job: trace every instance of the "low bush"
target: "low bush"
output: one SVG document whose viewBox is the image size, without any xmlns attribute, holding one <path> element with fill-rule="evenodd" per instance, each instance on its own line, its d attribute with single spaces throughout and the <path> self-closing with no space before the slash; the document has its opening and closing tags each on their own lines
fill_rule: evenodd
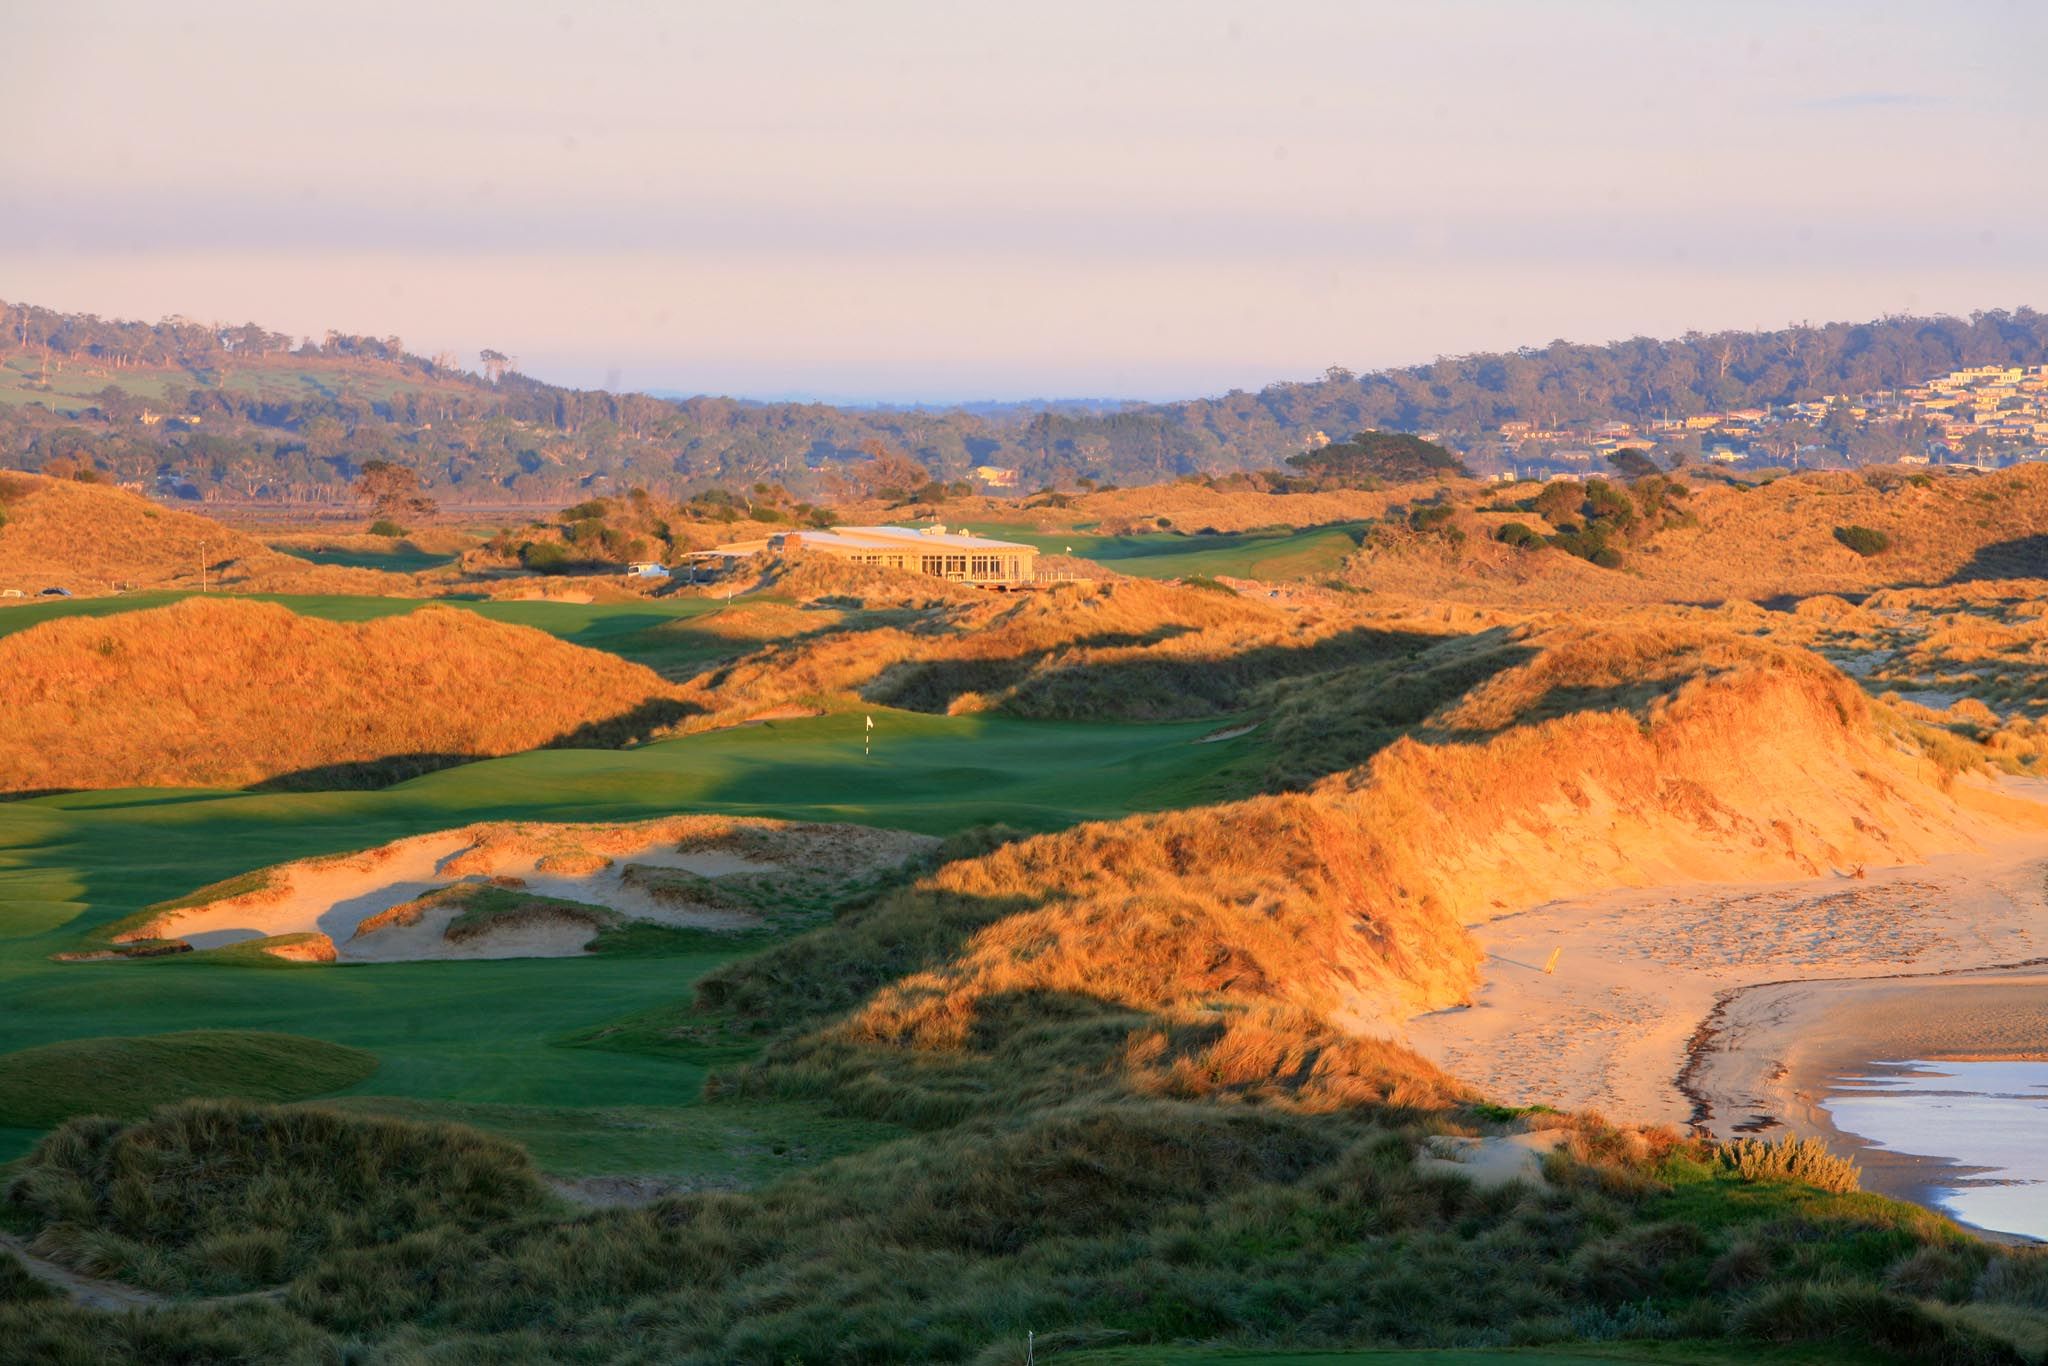
<svg viewBox="0 0 2048 1366">
<path fill-rule="evenodd" d="M 566 567 L 569 561 L 568 551 L 561 545 L 553 542 L 525 542 L 518 546 L 517 553 L 520 563 L 525 567 L 539 573 L 559 572 Z"/>
<path fill-rule="evenodd" d="M 1837 526 L 1832 533 L 1838 542 L 1861 556 L 1870 557 L 1878 555 L 1889 549 L 1892 543 L 1890 536 L 1883 531 L 1859 525 Z"/>
<path fill-rule="evenodd" d="M 406 529 L 398 523 L 388 518 L 380 518 L 369 525 L 368 534 L 393 539 L 406 535 Z"/>
<path fill-rule="evenodd" d="M 1495 540 L 1518 549 L 1532 550 L 1540 548 L 1546 543 L 1543 536 L 1525 523 L 1515 521 L 1502 524 L 1495 532 Z"/>
</svg>

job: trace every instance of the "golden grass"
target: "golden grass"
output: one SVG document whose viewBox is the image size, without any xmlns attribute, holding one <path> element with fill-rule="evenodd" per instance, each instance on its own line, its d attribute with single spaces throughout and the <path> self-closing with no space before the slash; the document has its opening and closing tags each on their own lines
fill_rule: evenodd
<svg viewBox="0 0 2048 1366">
<path fill-rule="evenodd" d="M 1066 583 L 1028 594 L 992 594 L 893 571 L 811 560 L 792 565 L 781 587 L 803 589 L 814 603 L 854 601 L 896 609 L 882 618 L 848 619 L 835 631 L 815 612 L 791 613 L 785 625 L 812 628 L 689 683 L 684 695 L 703 710 L 686 723 L 688 729 L 730 724 L 782 706 L 846 707 L 865 701 L 934 712 L 998 709 L 1030 716 L 1151 718 L 1208 715 L 1245 706 L 1256 687 L 1276 677 L 1314 672 L 1414 648 L 1451 628 L 1443 621 L 1371 609 L 1344 595 L 1326 594 L 1297 608 L 1165 582 L 1125 578 Z"/>
<path fill-rule="evenodd" d="M 2048 465 L 2028 464 L 1992 475 L 1909 481 L 1883 471 L 1802 473 L 1749 489 L 1715 481 L 1697 480 L 1685 505 L 1698 525 L 1668 528 L 1628 550 L 1621 570 L 1603 570 L 1556 550 L 1519 551 L 1474 534 L 1456 548 L 1426 537 L 1392 551 L 1369 548 L 1353 558 L 1344 575 L 1351 583 L 1382 592 L 1490 603 L 1571 608 L 1600 603 L 1701 602 L 1867 592 L 1900 585 L 1943 585 L 1959 578 L 2004 577 L 2039 554 L 2026 539 L 2048 533 Z M 1862 557 L 1835 540 L 1835 527 L 1868 526 L 1889 535 L 1891 547 L 1880 555 Z M 1532 496 L 1533 488 L 1459 486 L 1459 503 L 1477 506 Z M 1510 520 L 1541 524 L 1529 513 L 1464 514 L 1482 531 Z"/>
<path fill-rule="evenodd" d="M 56 619 L 0 639 L 0 675 L 10 679 L 10 704 L 0 716 L 0 791 L 172 785 L 233 786 L 332 769 L 319 785 L 351 785 L 346 766 L 369 766 L 363 777 L 389 779 L 461 758 L 508 754 L 575 738 L 587 743 L 617 742 L 679 713 L 671 687 L 642 666 L 460 610 L 428 607 L 412 614 L 359 624 L 326 623 L 260 602 L 192 598 L 168 606 L 107 617 Z"/>
<path fill-rule="evenodd" d="M 143 588 L 197 588 L 204 562 L 206 586 L 248 591 L 401 594 L 417 591 L 410 576 L 309 564 L 208 518 L 160 506 L 135 493 L 117 487 L 10 474 L 5 502 L 6 522 L 0 526 L 0 588 L 16 587 L 31 594 L 47 586 L 62 586 L 78 594 L 108 593 L 124 586 Z"/>
<path fill-rule="evenodd" d="M 1086 1074 L 1157 1095 L 1256 1098 L 1321 1109 L 1389 1098 L 1387 1059 L 1362 1044 L 1415 1012 L 1467 1000 L 1480 968 L 1468 925 L 1559 897 L 1678 880 L 1813 875 L 1867 861 L 1899 862 L 1967 843 L 1979 827 L 1943 790 L 1934 764 L 1895 752 L 1886 717 L 1847 680 L 1812 657 L 1707 629 L 1670 626 L 1539 635 L 1528 660 L 1501 671 L 1371 760 L 1308 791 L 1077 827 L 951 863 L 790 953 L 870 965 L 837 971 L 851 1011 L 776 1055 L 763 1077 L 903 1106 L 878 1077 L 893 1070 L 903 1091 L 931 1086 L 905 1058 L 990 1059 L 1065 1037 Z M 704 999 L 717 1008 L 775 1011 L 773 981 L 803 977 L 772 953 L 714 980 Z M 832 992 L 800 1009 L 831 1009 Z"/>
</svg>

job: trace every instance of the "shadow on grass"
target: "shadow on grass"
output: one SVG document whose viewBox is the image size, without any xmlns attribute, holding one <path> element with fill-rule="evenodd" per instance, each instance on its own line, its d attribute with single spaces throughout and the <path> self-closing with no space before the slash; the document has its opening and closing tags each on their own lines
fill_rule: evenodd
<svg viewBox="0 0 2048 1366">
<path fill-rule="evenodd" d="M 2048 534 L 2036 533 L 1986 545 L 1980 548 L 1943 583 L 1950 585 L 2001 579 L 2035 579 L 2048 577 Z"/>
<path fill-rule="evenodd" d="M 897 667 L 869 686 L 864 695 L 870 700 L 910 710 L 944 712 L 962 694 L 1010 692 L 1003 709 L 1025 717 L 1085 719 L 1159 719 L 1203 716 L 1238 710 L 1250 703 L 1249 691 L 1262 685 L 1377 662 L 1409 658 L 1443 642 L 1443 636 L 1357 627 L 1303 646 L 1262 645 L 1227 655 L 1150 655 L 1138 659 L 1046 664 L 1043 652 L 993 659 L 930 660 Z M 1152 633 L 1135 637 L 1119 633 L 1076 641 L 1069 649 L 1114 648 L 1158 643 L 1169 636 Z"/>
<path fill-rule="evenodd" d="M 316 766 L 273 776 L 246 789 L 255 792 L 375 789 L 390 786 L 439 770 L 503 755 L 456 752 L 429 752 L 384 756 L 367 760 Z M 536 749 L 613 749 L 654 739 L 686 718 L 701 713 L 703 708 L 681 700 L 656 698 L 645 701 L 626 712 L 598 721 L 587 723 L 546 742 Z"/>
</svg>

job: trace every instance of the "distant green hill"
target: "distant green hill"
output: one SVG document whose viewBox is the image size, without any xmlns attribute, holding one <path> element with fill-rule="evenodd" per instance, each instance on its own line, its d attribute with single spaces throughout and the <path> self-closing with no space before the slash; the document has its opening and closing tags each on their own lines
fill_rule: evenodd
<svg viewBox="0 0 2048 1366">
<path fill-rule="evenodd" d="M 2048 317 L 2031 309 L 1713 334 L 1469 355 L 1361 375 L 1336 367 L 1318 379 L 1171 403 L 1081 403 L 894 409 L 608 393 L 555 386 L 517 372 L 515 359 L 484 351 L 476 368 L 407 353 L 400 339 L 337 334 L 301 341 L 249 324 L 229 329 L 174 319 L 154 324 L 114 321 L 0 301 L 0 463 L 33 469 L 56 457 L 82 458 L 124 482 L 249 500 L 341 500 L 364 461 L 381 458 L 412 467 L 442 501 L 546 504 L 630 487 L 692 490 L 776 480 L 808 495 L 878 445 L 905 452 L 941 481 L 963 480 L 978 466 L 1011 468 L 1026 491 L 1082 476 L 1129 485 L 1239 469 L 1274 469 L 1306 447 L 1366 430 L 1429 433 L 1457 452 L 1508 420 L 1566 423 L 1679 415 L 1898 386 L 1963 365 L 2048 361 Z"/>
</svg>

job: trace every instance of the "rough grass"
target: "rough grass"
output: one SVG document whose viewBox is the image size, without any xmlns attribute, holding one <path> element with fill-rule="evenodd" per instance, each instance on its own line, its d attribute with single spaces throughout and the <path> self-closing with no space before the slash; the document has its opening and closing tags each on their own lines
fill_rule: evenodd
<svg viewBox="0 0 2048 1366">
<path fill-rule="evenodd" d="M 112 486 L 10 474 L 18 488 L 7 497 L 6 520 L 0 527 L 0 589 L 13 587 L 32 594 L 47 586 L 62 586 L 75 593 L 105 593 L 121 588 L 199 587 L 203 573 L 208 588 L 230 587 L 246 591 L 350 592 L 368 594 L 409 591 L 412 580 L 370 569 L 314 565 L 272 549 L 251 537 L 205 517 L 159 506 L 138 494 Z"/>
<path fill-rule="evenodd" d="M 541 1188 L 523 1151 L 463 1128 L 368 1119 L 315 1108 L 265 1109 L 232 1102 L 187 1101 L 131 1123 L 99 1118 L 74 1118 L 44 1140 L 9 1183 L 7 1201 L 37 1220 L 36 1251 L 82 1271 L 169 1290 L 234 1291 L 278 1283 L 304 1271 L 323 1255 L 341 1249 L 386 1249 L 426 1230 L 479 1227 L 515 1218 L 538 1207 Z"/>
<path fill-rule="evenodd" d="M 550 744 L 614 745 L 676 720 L 685 710 L 662 679 L 635 664 L 461 610 L 436 607 L 356 625 L 319 621 L 259 602 L 193 599 L 98 620 L 58 619 L 0 638 L 0 674 L 17 682 L 0 727 L 0 791 L 168 785 L 238 786 L 268 780 L 326 787 L 376 785 L 467 758 L 511 753 Z"/>
<path fill-rule="evenodd" d="M 375 1056 L 362 1050 L 295 1035 L 241 1030 L 197 1030 L 152 1036 L 93 1038 L 54 1043 L 0 1055 L 0 1127 L 47 1128 L 78 1114 L 136 1117 L 158 1105 L 194 1097 L 229 1096 L 262 1101 L 299 1100 L 343 1089 L 369 1077 L 378 1066 Z"/>
<path fill-rule="evenodd" d="M 1484 486 L 1455 486 L 1452 495 L 1488 533 L 1454 547 L 1423 537 L 1377 552 L 1370 543 L 1345 566 L 1346 580 L 1376 592 L 1450 601 L 1577 610 L 1595 604 L 1751 601 L 2041 575 L 2048 564 L 2048 466 L 2033 462 L 1987 476 L 1902 480 L 1882 473 L 1811 472 L 1750 486 L 1694 480 L 1681 520 L 1629 548 L 1623 572 L 1602 571 L 1564 552 L 1519 550 L 1494 539 L 1495 529 L 1528 514 L 1482 510 L 1495 494 Z M 1855 538 L 1866 547 L 1886 542 L 1883 553 L 1870 555 L 1839 540 L 1835 530 L 1849 526 L 1873 534 Z"/>
<path fill-rule="evenodd" d="M 1257 688 L 1278 679 L 1321 674 L 1338 667 L 1410 654 L 1443 635 L 1442 625 L 1333 600 L 1299 612 L 1268 601 L 1175 584 L 1121 579 L 1096 583 L 1075 582 L 1017 596 L 981 593 L 931 604 L 912 614 L 852 620 L 845 629 L 820 631 L 773 646 L 692 680 L 683 695 L 701 711 L 684 724 L 690 728 L 728 724 L 792 703 L 833 709 L 878 704 L 936 713 L 997 710 L 1035 718 L 1145 720 L 1225 714 L 1244 707 Z M 884 583 L 917 578 L 859 566 L 843 566 Z M 823 572 L 800 562 L 790 574 Z"/>
<path fill-rule="evenodd" d="M 1776 1141 L 1745 1138 L 1723 1145 L 1717 1155 L 1721 1164 L 1746 1180 L 1792 1180 L 1830 1192 L 1845 1194 L 1860 1190 L 1861 1174 L 1855 1164 L 1830 1152 L 1821 1140 L 1788 1135 Z"/>
<path fill-rule="evenodd" d="M 166 1320 L 167 1341 L 201 1331 L 250 1355 L 284 1344 L 515 1362 L 631 1357 L 693 1363 L 810 1360 L 1011 1362 L 1031 1331 L 1048 1359 L 1102 1344 L 1228 1343 L 1273 1354 L 1349 1344 L 1434 1348 L 1624 1342 L 1656 1360 L 1774 1360 L 1773 1345 L 1804 1347 L 1803 1360 L 2017 1361 L 2016 1337 L 2038 1323 L 2039 1252 L 1997 1252 L 1912 1206 L 1723 1173 L 1703 1146 L 1575 1119 L 1549 1185 L 1489 1189 L 1417 1170 L 1412 1155 L 1427 1132 L 1471 1129 L 1473 1117 L 1454 1108 L 1407 1120 L 1369 1106 L 1324 1113 L 1152 1098 L 1108 1098 L 1027 1109 L 872 1148 L 798 1173 L 754 1194 L 702 1192 L 568 1218 L 541 1213 L 530 1187 L 476 1190 L 473 1140 L 443 1131 L 301 1110 L 178 1111 L 127 1128 L 75 1124 L 50 1141 L 15 1185 L 16 1204 L 42 1222 L 37 1245 L 95 1267 L 145 1268 L 166 1289 L 241 1287 L 289 1277 L 283 1303 Z M 13 1324 L 47 1334 L 136 1332 L 46 1306 L 16 1305 Z M 248 1216 L 226 1231 L 205 1212 L 223 1194 L 249 1201 Z"/>
</svg>

